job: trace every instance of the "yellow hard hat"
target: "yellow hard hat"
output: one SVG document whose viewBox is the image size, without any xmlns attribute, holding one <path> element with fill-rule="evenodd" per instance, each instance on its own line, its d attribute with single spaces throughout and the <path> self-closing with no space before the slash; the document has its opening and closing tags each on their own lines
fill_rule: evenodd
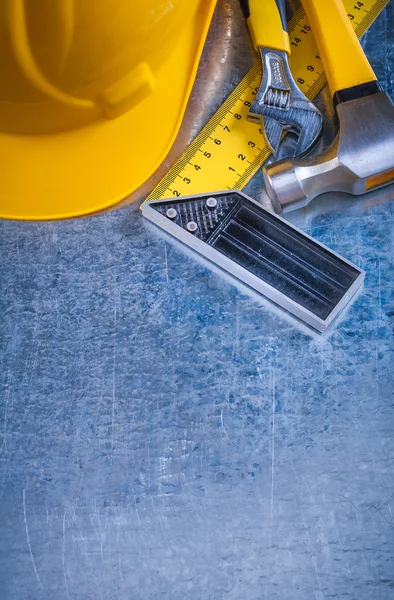
<svg viewBox="0 0 394 600">
<path fill-rule="evenodd" d="M 20 219 L 50 219 L 81 215 L 113 205 L 137 188 L 156 170 L 171 146 L 178 131 L 191 89 L 216 0 L 1 0 L 0 8 L 0 217 Z"/>
</svg>

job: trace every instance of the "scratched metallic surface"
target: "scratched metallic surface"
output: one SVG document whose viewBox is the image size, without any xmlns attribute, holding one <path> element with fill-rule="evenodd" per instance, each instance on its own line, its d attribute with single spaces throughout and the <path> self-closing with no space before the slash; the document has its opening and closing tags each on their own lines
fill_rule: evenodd
<svg viewBox="0 0 394 600">
<path fill-rule="evenodd" d="M 360 199 L 327 195 L 288 218 L 368 272 L 362 293 L 332 329 L 322 336 L 311 333 L 219 274 L 143 221 L 137 203 L 90 218 L 48 223 L 0 222 L 1 327 L 0 482 L 0 598 L 6 600 L 156 600 L 323 599 L 388 600 L 394 598 L 394 480 L 393 321 L 394 187 Z M 234 0 L 219 3 L 186 121 L 166 167 L 176 157 L 253 62 L 245 27 Z M 364 39 L 365 48 L 384 87 L 394 95 L 394 7 L 391 3 Z M 248 189 L 258 198 L 262 180 L 257 176 Z M 327 93 L 319 102 L 328 106 Z"/>
</svg>

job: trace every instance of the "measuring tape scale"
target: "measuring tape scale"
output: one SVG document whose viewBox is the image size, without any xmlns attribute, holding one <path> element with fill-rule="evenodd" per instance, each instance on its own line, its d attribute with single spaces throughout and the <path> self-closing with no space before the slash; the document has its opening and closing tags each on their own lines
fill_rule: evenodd
<svg viewBox="0 0 394 600">
<path fill-rule="evenodd" d="M 259 88 L 261 80 L 261 62 L 257 62 L 238 85 L 182 155 L 148 197 L 147 200 L 181 196 L 228 189 L 242 189 L 250 180 L 272 153 L 266 145 L 262 129 L 247 119 L 247 113 Z M 292 53 L 290 59 L 290 66 L 294 77 L 300 88 L 310 100 L 314 99 L 324 86 L 326 82 L 319 53 L 303 8 L 299 8 L 290 21 L 288 27 Z M 344 4 L 357 36 L 361 37 L 390 0 L 366 0 L 358 2 L 351 0 L 344 0 Z"/>
</svg>

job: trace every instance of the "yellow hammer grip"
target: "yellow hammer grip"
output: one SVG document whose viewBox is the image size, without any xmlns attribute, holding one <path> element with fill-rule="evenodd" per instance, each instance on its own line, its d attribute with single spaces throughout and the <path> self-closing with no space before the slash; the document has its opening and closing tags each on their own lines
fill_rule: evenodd
<svg viewBox="0 0 394 600">
<path fill-rule="evenodd" d="M 249 16 L 247 22 L 255 50 L 259 47 L 270 48 L 290 54 L 290 46 L 289 37 L 287 31 L 286 18 L 284 10 L 284 0 L 249 0 L 248 5 Z"/>
<path fill-rule="evenodd" d="M 332 95 L 337 91 L 371 82 L 377 79 L 375 74 L 367 59 L 350 22 L 343 4 L 342 0 L 303 0 L 303 6 L 306 13 L 320 53 L 325 72 Z"/>
</svg>

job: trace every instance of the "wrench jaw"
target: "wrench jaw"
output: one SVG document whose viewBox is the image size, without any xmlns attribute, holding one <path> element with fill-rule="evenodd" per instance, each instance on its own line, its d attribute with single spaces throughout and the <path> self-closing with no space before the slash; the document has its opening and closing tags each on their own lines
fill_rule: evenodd
<svg viewBox="0 0 394 600">
<path fill-rule="evenodd" d="M 301 157 L 307 154 L 309 151 L 315 144 L 319 138 L 322 130 L 323 120 L 321 113 L 318 111 L 313 111 L 308 110 L 303 111 L 302 118 L 298 120 L 298 124 L 295 125 L 295 131 L 298 137 L 297 143 L 293 153 L 293 157 Z"/>
<path fill-rule="evenodd" d="M 262 129 L 265 141 L 271 152 L 274 156 L 278 153 L 279 147 L 282 137 L 284 128 L 282 124 L 274 118 L 266 116 L 261 116 L 258 123 L 263 124 Z"/>
<path fill-rule="evenodd" d="M 293 132 L 299 137 L 294 153 L 294 157 L 306 153 L 316 141 L 320 134 L 323 122 L 321 114 L 299 89 L 291 73 L 286 52 L 263 48 L 258 48 L 262 65 L 262 82 L 248 114 L 248 119 L 262 125 L 267 144 L 274 156 L 277 154 L 284 130 Z"/>
<path fill-rule="evenodd" d="M 264 107 L 277 108 L 284 111 L 289 108 L 291 90 L 286 73 L 286 65 L 288 62 L 286 53 L 265 48 L 259 48 L 259 52 L 262 69 L 262 79 L 260 87 L 249 111 L 251 115 L 260 116 Z"/>
</svg>

